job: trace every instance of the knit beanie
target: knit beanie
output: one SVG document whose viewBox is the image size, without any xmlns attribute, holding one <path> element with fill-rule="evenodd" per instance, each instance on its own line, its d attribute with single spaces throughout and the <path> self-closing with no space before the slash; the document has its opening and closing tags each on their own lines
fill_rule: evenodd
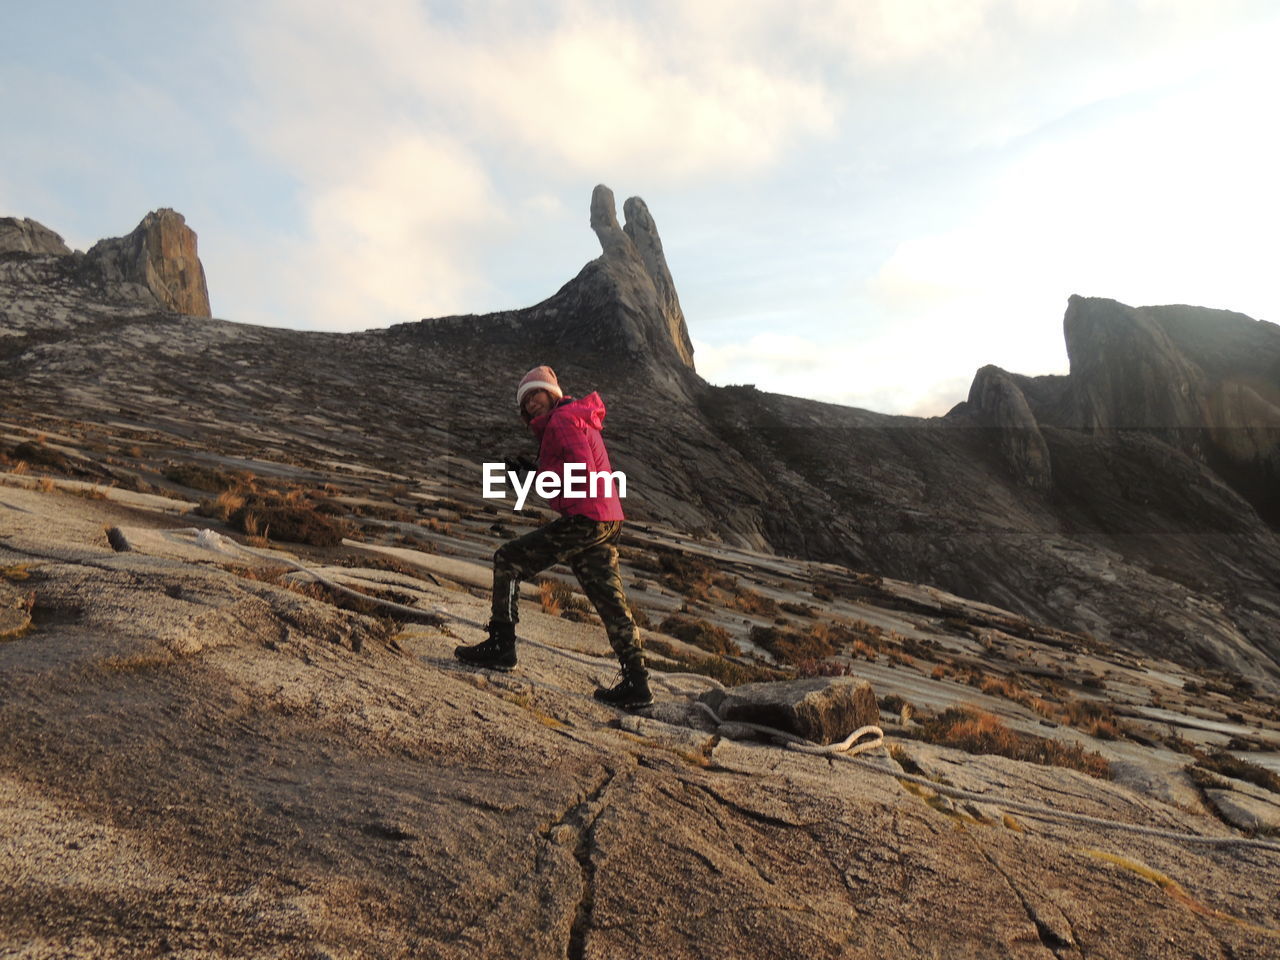
<svg viewBox="0 0 1280 960">
<path fill-rule="evenodd" d="M 527 394 L 538 389 L 546 389 L 554 399 L 558 400 L 564 397 L 555 373 L 549 366 L 542 365 L 534 368 L 524 375 L 519 384 L 516 395 L 517 407 L 522 410 L 523 400 Z"/>
</svg>

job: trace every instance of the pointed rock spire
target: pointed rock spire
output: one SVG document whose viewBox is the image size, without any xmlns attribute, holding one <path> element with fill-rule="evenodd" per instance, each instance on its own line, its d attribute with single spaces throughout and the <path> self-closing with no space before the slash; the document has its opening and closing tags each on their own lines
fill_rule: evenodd
<svg viewBox="0 0 1280 960">
<path fill-rule="evenodd" d="M 632 197 L 624 203 L 625 232 L 636 248 L 654 285 L 672 341 L 686 364 L 693 366 L 693 349 L 672 276 L 666 261 L 658 231 L 644 201 L 638 197 Z"/>
<path fill-rule="evenodd" d="M 98 272 L 107 283 L 134 283 L 145 287 L 162 307 L 190 316 L 211 317 L 205 272 L 197 254 L 197 236 L 186 224 L 184 217 L 171 209 L 163 208 L 146 215 L 135 230 L 125 237 L 101 240 L 86 254 L 86 269 Z"/>
<path fill-rule="evenodd" d="M 644 201 L 638 197 L 631 197 L 624 203 L 625 229 L 617 222 L 615 197 L 611 189 L 601 183 L 594 189 L 591 202 L 590 224 L 601 243 L 603 265 L 613 272 L 626 299 L 640 307 L 641 322 L 655 326 L 654 332 L 662 346 L 674 350 L 680 363 L 693 370 L 693 349 L 684 317 L 655 223 Z M 640 339 L 653 343 L 655 338 L 647 335 Z"/>
</svg>

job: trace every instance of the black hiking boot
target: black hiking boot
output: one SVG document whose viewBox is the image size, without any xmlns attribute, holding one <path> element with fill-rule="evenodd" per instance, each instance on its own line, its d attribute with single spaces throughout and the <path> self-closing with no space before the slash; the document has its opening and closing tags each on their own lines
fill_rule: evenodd
<svg viewBox="0 0 1280 960">
<path fill-rule="evenodd" d="M 642 663 L 624 664 L 621 671 L 621 679 L 614 686 L 607 688 L 601 687 L 596 689 L 593 694 L 595 699 L 608 705 L 627 710 L 631 710 L 651 705 L 653 700 L 648 683 L 648 673 Z"/>
<path fill-rule="evenodd" d="M 515 625 L 507 623 L 496 623 L 491 621 L 488 625 L 488 638 L 480 643 L 455 647 L 454 653 L 457 659 L 469 665 L 488 668 L 504 672 L 509 671 L 516 666 L 517 660 L 515 646 Z"/>
</svg>

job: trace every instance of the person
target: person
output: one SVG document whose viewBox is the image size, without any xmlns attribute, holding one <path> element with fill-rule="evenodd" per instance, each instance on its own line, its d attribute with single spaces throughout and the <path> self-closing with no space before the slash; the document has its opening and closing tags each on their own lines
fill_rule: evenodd
<svg viewBox="0 0 1280 960">
<path fill-rule="evenodd" d="M 559 562 L 567 562 L 601 618 L 622 670 L 617 684 L 593 692 L 598 701 L 628 710 L 652 703 L 640 636 L 628 605 L 619 570 L 617 545 L 625 519 L 616 487 L 601 484 L 582 498 L 553 497 L 547 502 L 561 515 L 551 522 L 504 544 L 494 555 L 492 611 L 484 642 L 456 647 L 455 656 L 466 664 L 506 671 L 516 666 L 516 634 L 520 582 Z M 585 464 L 586 472 L 612 472 L 601 431 L 606 409 L 597 392 L 576 400 L 563 394 L 554 370 L 544 365 L 533 368 L 521 379 L 516 392 L 517 409 L 539 443 L 537 470 L 563 476 L 565 464 Z"/>
</svg>

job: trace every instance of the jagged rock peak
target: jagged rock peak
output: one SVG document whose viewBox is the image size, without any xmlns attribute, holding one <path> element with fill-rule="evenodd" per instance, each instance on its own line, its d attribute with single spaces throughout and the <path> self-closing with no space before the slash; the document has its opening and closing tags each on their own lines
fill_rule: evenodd
<svg viewBox="0 0 1280 960">
<path fill-rule="evenodd" d="M 601 183 L 595 187 L 592 196 L 590 214 L 590 225 L 600 241 L 604 255 L 608 257 L 626 257 L 635 249 L 617 221 L 615 197 L 611 189 Z"/>
<path fill-rule="evenodd" d="M 644 201 L 638 197 L 631 197 L 624 203 L 625 228 L 620 227 L 617 220 L 615 196 L 610 188 L 601 184 L 595 187 L 591 200 L 590 225 L 601 242 L 604 264 L 617 266 L 621 272 L 629 272 L 629 268 L 638 266 L 651 289 L 642 292 L 651 296 L 660 315 L 672 345 L 684 365 L 693 368 L 693 349 L 682 310 L 656 225 Z"/>
<path fill-rule="evenodd" d="M 149 291 L 161 307 L 191 316 L 210 317 L 211 313 L 204 270 L 197 253 L 197 235 L 187 225 L 183 216 L 171 209 L 163 208 L 147 214 L 134 231 L 124 237 L 101 240 L 91 248 L 86 256 L 86 269 L 99 275 L 109 284 L 137 284 Z"/>
<path fill-rule="evenodd" d="M 969 393 L 968 402 L 987 425 L 996 429 L 1001 457 L 1018 482 L 1031 488 L 1050 489 L 1053 484 L 1049 450 L 1035 417 L 1022 391 L 1009 373 L 994 365 L 987 365 L 977 372 Z"/>
<path fill-rule="evenodd" d="M 1072 296 L 1064 319 L 1076 423 L 1089 429 L 1145 428 L 1211 465 L 1274 526 L 1280 526 L 1280 326 L 1229 311 L 1179 305 L 1132 307 L 1110 300 Z"/>
<path fill-rule="evenodd" d="M 36 221 L 26 218 L 0 217 L 0 253 L 16 252 L 41 255 L 66 255 L 72 252 L 66 245 L 61 236 Z"/>
<path fill-rule="evenodd" d="M 1064 335 L 1080 425 L 1086 429 L 1137 428 L 1171 430 L 1201 425 L 1204 419 L 1206 385 L 1203 373 L 1186 358 L 1148 309 L 1135 309 L 1111 299 L 1071 296 L 1064 317 Z"/>
</svg>

